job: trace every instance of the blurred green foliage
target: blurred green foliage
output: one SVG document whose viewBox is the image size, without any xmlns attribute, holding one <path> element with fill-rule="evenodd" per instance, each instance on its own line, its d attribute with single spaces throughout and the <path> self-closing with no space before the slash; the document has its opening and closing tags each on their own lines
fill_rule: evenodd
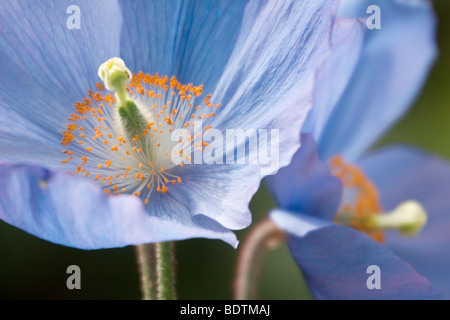
<svg viewBox="0 0 450 320">
<path fill-rule="evenodd" d="M 38 239 L 0 221 L 0 299 L 140 299 L 138 278 L 133 247 L 106 250 L 86 251 L 60 246 Z M 391 143 L 407 143 L 420 147 L 450 160 L 450 90 L 450 43 L 447 38 L 450 33 L 450 22 L 447 17 L 450 13 L 450 2 L 446 0 L 434 1 L 439 20 L 438 38 L 440 49 L 440 55 L 427 83 L 410 112 L 378 143 L 376 147 Z M 237 255 L 237 251 L 221 241 L 195 239 L 176 242 L 177 266 L 177 281 L 178 295 L 180 299 L 232 299 L 232 282 Z M 311 297 L 301 277 L 301 273 L 290 256 L 286 245 L 267 253 L 263 268 L 260 285 L 260 299 L 307 299 Z M 252 200 L 251 207 L 256 222 L 265 217 L 270 209 L 276 206 L 263 186 Z M 67 267 L 73 264 L 80 266 L 82 275 L 81 282 L 82 289 L 70 291 L 66 287 Z M 249 229 L 237 232 L 239 239 L 243 240 Z"/>
</svg>

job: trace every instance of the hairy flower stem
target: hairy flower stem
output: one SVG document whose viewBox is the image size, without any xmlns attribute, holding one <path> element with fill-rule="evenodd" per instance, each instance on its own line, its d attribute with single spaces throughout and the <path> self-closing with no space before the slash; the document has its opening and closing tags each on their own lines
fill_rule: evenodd
<svg viewBox="0 0 450 320">
<path fill-rule="evenodd" d="M 256 225 L 244 241 L 239 254 L 238 259 L 234 284 L 234 300 L 242 300 L 255 299 L 257 298 L 258 282 L 264 256 L 267 250 L 280 244 L 285 238 L 284 232 L 279 229 L 271 219 L 267 218 Z"/>
<path fill-rule="evenodd" d="M 136 246 L 136 252 L 138 263 L 138 269 L 140 276 L 142 299 L 145 300 L 172 300 L 176 299 L 174 281 L 174 263 L 173 259 L 174 247 L 172 242 L 164 242 L 162 243 L 156 243 L 144 244 Z"/>
<path fill-rule="evenodd" d="M 174 269 L 174 247 L 173 242 L 162 242 L 156 244 L 156 248 L 157 266 L 156 266 L 158 286 L 158 300 L 175 300 L 176 298 L 174 280 L 175 280 Z"/>
<path fill-rule="evenodd" d="M 153 300 L 157 298 L 156 291 L 156 251 L 156 244 L 151 243 L 149 244 L 145 244 L 139 245 L 135 247 L 138 263 L 138 269 L 140 276 L 140 278 L 142 297 L 143 300 Z"/>
</svg>

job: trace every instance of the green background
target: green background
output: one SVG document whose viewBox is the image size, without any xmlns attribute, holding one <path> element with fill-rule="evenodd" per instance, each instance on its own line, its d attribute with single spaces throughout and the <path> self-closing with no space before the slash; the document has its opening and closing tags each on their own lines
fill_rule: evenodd
<svg viewBox="0 0 450 320">
<path fill-rule="evenodd" d="M 34 237 L 0 221 L 0 298 L 5 299 L 140 299 L 140 293 L 134 248 L 128 247 L 117 249 L 86 251 L 56 245 Z M 450 146 L 449 142 L 450 96 L 450 43 L 447 38 L 450 33 L 450 2 L 446 0 L 434 1 L 439 21 L 438 38 L 440 49 L 440 55 L 423 90 L 410 111 L 376 146 L 391 143 L 408 143 L 422 148 L 450 160 Z M 178 298 L 183 299 L 232 299 L 232 284 L 237 256 L 237 251 L 219 240 L 194 239 L 176 242 Z M 290 256 L 286 246 L 282 246 L 267 253 L 261 277 L 259 299 L 309 299 L 310 295 L 303 281 L 299 270 Z M 275 204 L 265 189 L 261 188 L 252 200 L 251 205 L 255 223 L 266 216 L 268 212 Z M 66 268 L 73 263 L 81 268 L 81 290 L 68 290 L 66 286 Z M 248 229 L 237 232 L 240 241 L 245 238 Z"/>
</svg>

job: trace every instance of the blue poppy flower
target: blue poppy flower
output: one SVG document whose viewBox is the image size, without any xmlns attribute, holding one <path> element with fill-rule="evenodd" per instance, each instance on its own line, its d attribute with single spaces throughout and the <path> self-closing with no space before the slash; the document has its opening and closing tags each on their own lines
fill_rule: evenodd
<svg viewBox="0 0 450 320">
<path fill-rule="evenodd" d="M 199 237 L 221 239 L 236 247 L 238 241 L 232 230 L 247 227 L 252 219 L 247 206 L 263 175 L 264 164 L 227 164 L 175 166 L 168 162 L 171 130 L 187 128 L 190 134 L 193 129 L 187 118 L 203 119 L 205 133 L 210 126 L 222 131 L 229 129 L 279 129 L 279 166 L 287 165 L 300 144 L 297 134 L 311 105 L 316 71 L 329 51 L 329 38 L 337 7 L 333 0 L 307 1 L 105 1 L 29 1 L 3 1 L 0 16 L 0 153 L 0 219 L 39 237 L 59 244 L 86 249 L 105 248 Z M 121 57 L 134 75 L 126 89 L 141 116 L 129 116 L 131 120 L 140 119 L 137 126 L 124 129 L 124 115 L 117 121 L 116 97 L 99 82 L 96 71 L 102 63 L 113 57 Z M 78 27 L 69 28 L 71 15 L 78 14 Z M 159 137 L 148 144 L 154 134 Z M 100 189 L 117 196 L 110 197 Z M 137 128 L 136 136 L 129 133 Z"/>
<path fill-rule="evenodd" d="M 450 242 L 446 229 L 450 222 L 448 212 L 450 207 L 445 190 L 449 190 L 450 166 L 446 162 L 416 149 L 404 146 L 391 146 L 375 152 L 369 150 L 370 146 L 406 111 L 423 83 L 436 55 L 434 15 L 430 3 L 425 1 L 342 1 L 341 14 L 363 17 L 369 5 L 378 4 L 383 18 L 381 30 L 367 30 L 361 55 L 355 65 L 355 71 L 350 75 L 343 73 L 335 62 L 347 57 L 335 52 L 319 74 L 315 104 L 302 130 L 302 148 L 296 154 L 291 165 L 281 169 L 277 175 L 268 178 L 269 185 L 281 209 L 272 212 L 271 216 L 278 226 L 288 233 L 291 252 L 302 271 L 314 297 L 322 299 L 435 299 L 440 294 L 445 298 L 450 298 L 450 285 L 447 274 L 450 264 L 447 253 Z M 373 271 L 372 266 L 378 267 L 379 286 L 374 288 L 369 283 Z M 428 213 L 426 225 L 412 238 L 385 229 L 394 228 L 405 234 L 415 233 L 426 222 L 422 209 Z M 344 84 L 335 79 L 344 79 Z"/>
</svg>

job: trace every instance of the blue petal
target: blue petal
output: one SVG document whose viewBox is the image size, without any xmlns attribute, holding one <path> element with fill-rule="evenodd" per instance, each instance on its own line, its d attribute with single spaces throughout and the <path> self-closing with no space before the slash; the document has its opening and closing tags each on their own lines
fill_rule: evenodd
<svg viewBox="0 0 450 320">
<path fill-rule="evenodd" d="M 426 1 L 379 1 L 366 0 L 362 1 L 342 2 L 346 10 L 342 9 L 341 16 L 362 17 L 370 17 L 366 12 L 369 5 L 376 4 L 381 8 L 381 29 L 368 30 L 361 57 L 350 82 L 330 117 L 322 136 L 318 143 L 320 157 L 325 158 L 338 153 L 344 155 L 346 159 L 352 161 L 368 149 L 372 143 L 403 115 L 418 93 L 424 82 L 436 55 L 436 43 L 435 36 L 436 22 L 430 3 Z"/>
<path fill-rule="evenodd" d="M 271 214 L 272 219 L 283 229 L 287 230 L 289 234 L 288 243 L 293 256 L 303 273 L 310 289 L 316 299 L 324 299 L 352 300 L 361 299 L 434 299 L 438 296 L 432 290 L 429 282 L 415 271 L 411 266 L 398 258 L 386 247 L 374 241 L 364 234 L 349 228 L 336 225 L 327 224 L 320 220 L 314 220 L 310 217 L 305 217 L 309 227 L 301 227 L 300 231 L 294 230 L 293 225 L 304 225 L 302 216 L 296 215 L 297 222 L 292 221 L 294 215 L 289 212 L 281 211 L 276 211 Z M 380 269 L 381 289 L 368 289 L 367 282 L 372 273 L 367 273 L 368 267 L 376 264 Z"/>
<path fill-rule="evenodd" d="M 223 106 L 213 119 L 211 125 L 218 128 L 233 128 L 248 129 L 275 128 L 280 130 L 280 145 L 289 147 L 280 148 L 281 166 L 286 165 L 299 145 L 297 134 L 311 104 L 315 72 L 328 50 L 328 39 L 333 20 L 332 16 L 337 8 L 333 1 L 322 0 L 313 2 L 303 1 L 267 1 L 227 1 L 189 1 L 135 2 L 125 1 L 121 2 L 125 18 L 122 41 L 122 55 L 132 69 L 176 75 L 183 83 L 205 84 L 205 92 L 213 93 L 214 101 L 221 102 Z"/>
<path fill-rule="evenodd" d="M 323 219 L 293 211 L 281 209 L 275 209 L 270 212 L 270 217 L 277 225 L 281 229 L 291 235 L 299 237 L 303 237 L 307 235 L 311 232 L 319 230 L 326 227 L 333 226 L 332 222 Z"/>
<path fill-rule="evenodd" d="M 288 166 L 281 169 L 276 175 L 267 177 L 267 183 L 269 188 L 273 194 L 280 208 L 287 210 L 317 217 L 330 221 L 332 220 L 340 204 L 342 197 L 342 185 L 339 179 L 333 176 L 326 165 L 324 165 L 318 157 L 316 145 L 311 135 L 307 134 L 302 134 L 302 146 L 293 157 L 292 163 Z"/>
<path fill-rule="evenodd" d="M 115 2 L 106 0 L 94 1 L 75 1 L 80 9 L 80 29 L 68 29 L 66 23 L 70 16 L 66 9 L 75 3 L 69 0 L 55 0 L 46 2 L 32 1 L 10 1 L 2 3 L 0 14 L 0 96 L 0 147 L 3 151 L 1 157 L 14 161 L 29 161 L 40 164 L 58 164 L 56 155 L 60 150 L 61 133 L 65 128 L 68 117 L 73 110 L 73 104 L 87 95 L 87 90 L 93 87 L 98 80 L 97 73 L 98 66 L 107 59 L 119 54 L 121 18 L 119 5 Z"/>
<path fill-rule="evenodd" d="M 173 221 L 168 217 L 160 217 L 150 215 L 139 198 L 130 196 L 109 197 L 95 185 L 81 178 L 68 174 L 56 171 L 51 171 L 32 166 L 18 165 L 9 165 L 2 163 L 0 167 L 0 219 L 43 239 L 59 244 L 84 249 L 94 249 L 118 247 L 145 243 L 178 240 L 199 237 L 224 240 L 233 246 L 237 246 L 237 239 L 233 233 L 211 221 L 204 219 L 194 222 L 190 219 L 184 221 L 180 219 Z M 155 200 L 156 204 L 168 211 L 178 212 L 181 217 L 187 209 L 178 203 L 166 197 L 167 201 Z"/>
<path fill-rule="evenodd" d="M 401 202 L 412 199 L 419 201 L 424 207 L 428 214 L 428 221 L 423 230 L 416 236 L 412 238 L 406 238 L 394 233 L 387 233 L 386 242 L 401 258 L 410 263 L 422 274 L 430 280 L 436 290 L 443 294 L 444 299 L 450 299 L 450 280 L 449 276 L 450 264 L 449 250 L 450 246 L 450 235 L 448 231 L 450 224 L 450 203 L 449 199 L 450 183 L 450 164 L 438 158 L 415 149 L 404 147 L 392 147 L 368 156 L 360 162 L 367 174 L 372 179 L 379 189 L 381 200 L 385 210 L 391 210 Z"/>
<path fill-rule="evenodd" d="M 193 218 L 197 219 L 201 216 L 207 217 L 215 221 L 226 228 L 236 230 L 246 228 L 251 222 L 251 214 L 248 206 L 251 199 L 257 190 L 260 184 L 261 178 L 259 167 L 255 165 L 208 165 L 186 165 L 180 170 L 179 174 L 182 178 L 183 182 L 169 187 L 169 192 L 188 208 Z M 175 170 L 173 174 L 178 174 Z"/>
<path fill-rule="evenodd" d="M 203 1 L 190 0 L 186 1 L 171 0 L 157 1 L 125 1 L 120 2 L 124 18 L 121 46 L 121 53 L 129 68 L 134 72 L 157 73 L 170 76 L 175 75 L 179 81 L 186 84 L 191 83 L 195 85 L 204 84 L 207 92 L 214 87 L 221 75 L 234 47 L 241 25 L 242 18 L 247 1 L 236 0 L 226 1 L 207 0 Z"/>
<path fill-rule="evenodd" d="M 264 2 L 256 0 L 249 3 L 244 14 L 242 27 L 233 52 L 213 95 L 214 99 L 222 103 L 223 108 L 213 119 L 213 127 L 225 128 L 258 129 L 265 128 L 279 130 L 279 167 L 287 165 L 300 144 L 298 137 L 302 124 L 311 106 L 316 72 L 329 50 L 331 33 L 336 7 L 336 1 L 270 1 Z"/>
<path fill-rule="evenodd" d="M 340 18 L 335 21 L 333 29 L 332 40 L 332 48 L 329 56 L 324 64 L 317 73 L 314 101 L 314 106 L 309 113 L 301 132 L 307 132 L 313 134 L 317 142 L 319 141 L 323 130 L 333 109 L 336 105 L 344 90 L 348 83 L 360 56 L 364 37 L 365 25 L 358 19 L 348 19 Z"/>
</svg>

